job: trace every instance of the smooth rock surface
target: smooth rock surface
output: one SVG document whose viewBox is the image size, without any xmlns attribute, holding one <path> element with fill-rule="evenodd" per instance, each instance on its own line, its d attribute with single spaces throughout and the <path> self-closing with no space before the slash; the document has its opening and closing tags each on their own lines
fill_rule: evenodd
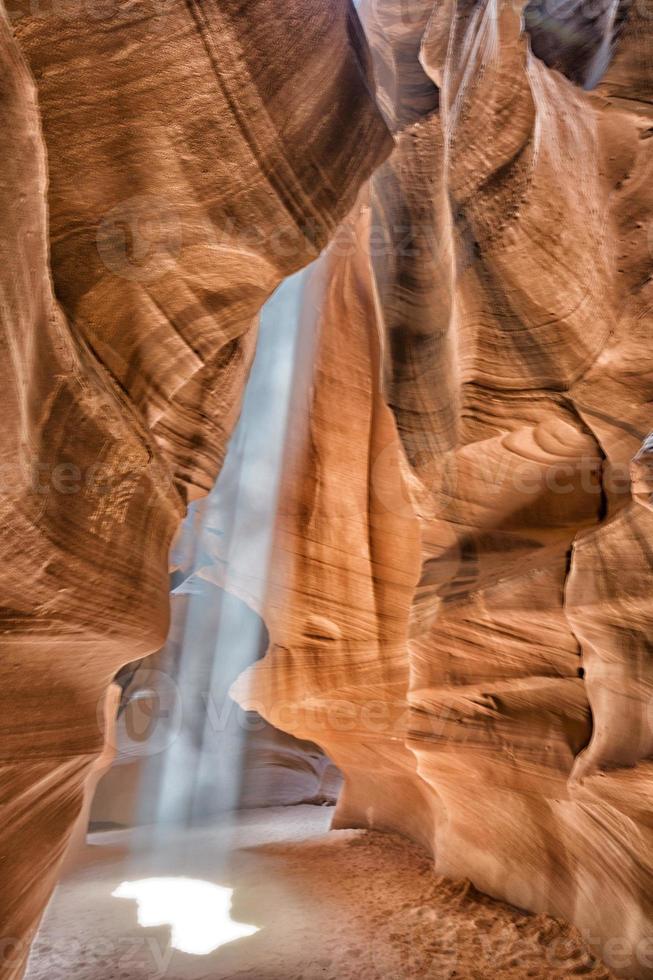
<svg viewBox="0 0 653 980">
<path fill-rule="evenodd" d="M 1 980 L 17 978 L 83 798 L 84 783 L 102 748 L 102 705 L 116 669 L 161 647 L 167 630 L 167 551 L 187 501 L 208 491 L 222 462 L 252 358 L 257 310 L 282 278 L 313 259 L 337 232 L 314 277 L 305 333 L 308 370 L 298 380 L 269 587 L 262 610 L 271 650 L 233 689 L 277 727 L 321 745 L 346 776 L 335 825 L 401 832 L 429 846 L 438 874 L 469 880 L 487 894 L 567 921 L 593 934 L 599 954 L 623 976 L 653 977 L 652 519 L 649 486 L 651 403 L 652 22 L 645 5 L 602 7 L 585 28 L 582 5 L 557 8 L 548 27 L 505 0 L 369 1 L 363 11 L 373 49 L 370 60 L 353 9 L 343 2 L 193 2 L 169 7 L 119 1 L 103 12 L 11 10 L 12 19 L 39 93 L 4 19 L 0 25 L 0 152 L 2 386 L 6 400 L 3 436 L 1 755 L 0 920 L 15 953 L 0 962 Z M 556 41 L 558 14 L 574 31 Z"/>
<path fill-rule="evenodd" d="M 21 976 L 29 942 L 56 879 L 57 870 L 82 803 L 84 784 L 103 745 L 103 706 L 107 687 L 119 668 L 162 647 L 168 627 L 168 556 L 170 544 L 188 500 L 207 491 L 216 477 L 239 406 L 255 343 L 257 310 L 283 277 L 313 259 L 352 205 L 361 184 L 390 149 L 390 137 L 373 100 L 370 70 L 358 21 L 349 3 L 306 0 L 284 4 L 223 2 L 167 4 L 120 1 L 107 7 L 17 4 L 9 10 L 20 49 L 3 14 L 0 18 L 0 214 L 0 311 L 3 426 L 0 448 L 2 471 L 0 722 L 0 924 L 9 949 L 0 959 L 1 980 Z"/>
<path fill-rule="evenodd" d="M 430 846 L 439 873 L 471 879 L 483 892 L 591 929 L 606 951 L 621 949 L 620 971 L 626 976 L 653 976 L 653 839 L 650 819 L 653 670 L 653 580 L 648 463 L 653 378 L 650 342 L 653 261 L 651 245 L 651 20 L 634 5 L 607 71 L 593 91 L 585 91 L 533 55 L 518 9 L 508 2 L 412 4 L 369 3 L 365 10 L 381 90 L 378 101 L 396 134 L 396 149 L 371 182 L 315 275 L 320 324 L 312 383 L 306 385 L 299 413 L 310 417 L 290 453 L 277 541 L 278 577 L 265 614 L 272 648 L 235 689 L 242 702 L 263 700 L 270 721 L 283 699 L 293 704 L 291 732 L 318 742 L 346 775 L 335 826 L 399 830 Z"/>
</svg>

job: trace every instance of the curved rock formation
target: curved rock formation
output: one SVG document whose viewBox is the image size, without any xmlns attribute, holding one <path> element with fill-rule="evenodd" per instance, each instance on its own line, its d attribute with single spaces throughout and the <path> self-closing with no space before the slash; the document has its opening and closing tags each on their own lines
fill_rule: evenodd
<svg viewBox="0 0 653 980">
<path fill-rule="evenodd" d="M 3 817 L 0 833 L 0 918 L 3 941 L 0 977 L 20 977 L 31 937 L 51 889 L 82 798 L 85 780 L 102 746 L 102 707 L 107 687 L 120 666 L 161 647 L 168 623 L 168 549 L 187 500 L 212 485 L 237 413 L 255 341 L 257 310 L 282 277 L 314 258 L 349 209 L 362 182 L 390 149 L 390 137 L 376 108 L 360 25 L 348 2 L 291 1 L 282 9 L 268 0 L 243 5 L 232 0 L 174 5 L 118 2 L 101 11 L 60 5 L 42 14 L 18 3 L 11 13 L 18 39 L 37 83 L 38 95 L 5 16 L 0 17 L 1 277 L 4 394 L 2 532 L 2 631 L 0 740 Z"/>
<path fill-rule="evenodd" d="M 642 5 L 601 7 L 593 17 L 579 4 L 523 8 L 500 0 L 369 0 L 365 12 L 379 87 L 378 108 L 371 93 L 372 69 L 355 14 L 345 2 L 200 0 L 172 6 L 119 0 L 101 12 L 11 10 L 16 32 L 38 85 L 38 96 L 5 20 L 0 22 L 3 237 L 0 258 L 6 411 L 3 463 L 1 772 L 6 815 L 0 833 L 2 980 L 17 978 L 103 740 L 97 712 L 116 669 L 162 646 L 167 622 L 167 552 L 186 501 L 207 491 L 222 460 L 252 356 L 257 310 L 281 278 L 316 256 L 347 214 L 312 283 L 318 338 L 306 333 L 308 373 L 298 378 L 296 425 L 289 447 L 266 614 L 271 651 L 237 683 L 238 697 L 284 730 L 322 745 L 346 776 L 335 824 L 402 831 L 432 847 L 438 873 L 468 878 L 491 895 L 572 921 L 617 974 L 653 977 L 651 758 L 653 752 L 650 469 L 651 151 L 651 23 Z M 41 119 L 49 159 L 48 214 Z"/>
<path fill-rule="evenodd" d="M 268 657 L 238 683 L 237 697 L 262 704 L 273 723 L 284 700 L 288 730 L 320 743 L 346 775 L 335 824 L 401 830 L 431 846 L 439 873 L 466 878 L 495 897 L 570 920 L 585 930 L 597 953 L 621 975 L 653 977 L 651 790 L 653 583 L 647 454 L 653 379 L 649 346 L 653 266 L 651 244 L 651 21 L 634 7 L 608 70 L 595 91 L 584 90 L 534 56 L 518 8 L 504 2 L 371 3 L 365 11 L 380 84 L 379 103 L 396 134 L 396 151 L 374 176 L 342 239 L 354 248 L 332 247 L 324 261 L 319 337 L 313 382 L 304 393 L 310 423 L 292 448 L 277 542 L 277 578 L 265 617 L 273 640 Z M 598 31 L 609 51 L 615 24 Z"/>
</svg>

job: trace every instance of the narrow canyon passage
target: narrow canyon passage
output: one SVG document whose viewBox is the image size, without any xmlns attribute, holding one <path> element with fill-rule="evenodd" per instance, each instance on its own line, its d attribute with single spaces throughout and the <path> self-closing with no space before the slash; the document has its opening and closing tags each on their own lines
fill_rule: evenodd
<svg viewBox="0 0 653 980">
<path fill-rule="evenodd" d="M 17 0 L 0 2 L 0 980 L 23 980 L 33 940 L 28 980 L 510 980 L 588 977 L 653 979 L 653 0 Z"/>
<path fill-rule="evenodd" d="M 466 881 L 436 877 L 430 852 L 396 834 L 331 829 L 342 777 L 317 746 L 294 739 L 236 706 L 228 689 L 244 668 L 260 659 L 269 640 L 255 611 L 265 601 L 273 523 L 293 401 L 303 397 L 313 378 L 306 343 L 299 345 L 299 327 L 311 328 L 308 273 L 287 280 L 263 308 L 257 348 L 240 416 L 220 478 L 209 498 L 191 512 L 172 551 L 172 626 L 166 649 L 123 673 L 122 707 L 112 741 L 116 755 L 96 790 L 90 813 L 92 831 L 71 859 L 34 943 L 26 980 L 300 980 L 484 980 L 488 977 L 546 980 L 580 975 L 607 980 L 613 976 L 595 949 L 572 926 L 487 898 Z M 308 798 L 331 805 L 301 804 Z"/>
</svg>

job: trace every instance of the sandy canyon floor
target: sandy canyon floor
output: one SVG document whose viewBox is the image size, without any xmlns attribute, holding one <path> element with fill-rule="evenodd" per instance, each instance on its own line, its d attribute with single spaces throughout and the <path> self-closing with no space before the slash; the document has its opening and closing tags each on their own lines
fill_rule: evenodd
<svg viewBox="0 0 653 980">
<path fill-rule="evenodd" d="M 92 834 L 80 867 L 58 887 L 34 947 L 27 980 L 228 980 L 406 980 L 416 978 L 513 978 L 612 977 L 609 969 L 597 962 L 574 930 L 544 916 L 533 916 L 478 894 L 468 883 L 451 883 L 435 877 L 428 856 L 401 837 L 358 831 L 328 831 L 332 809 L 303 806 L 245 811 L 220 826 L 172 834 L 148 831 L 140 841 L 125 831 Z M 245 925 L 249 934 L 234 938 Z"/>
</svg>

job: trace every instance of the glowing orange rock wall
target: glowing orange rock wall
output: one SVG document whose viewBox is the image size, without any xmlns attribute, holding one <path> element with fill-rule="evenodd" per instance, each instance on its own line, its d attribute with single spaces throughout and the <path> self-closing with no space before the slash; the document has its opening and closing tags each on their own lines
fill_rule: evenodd
<svg viewBox="0 0 653 980">
<path fill-rule="evenodd" d="M 522 906 L 553 913 L 580 925 L 608 964 L 626 975 L 653 976 L 651 905 L 651 540 L 650 473 L 651 145 L 651 22 L 635 4 L 611 56 L 624 16 L 591 21 L 597 42 L 586 57 L 548 49 L 537 4 L 523 13 L 512 3 L 369 2 L 364 13 L 380 90 L 375 104 L 371 65 L 355 14 L 344 2 L 193 2 L 168 8 L 143 0 L 117 4 L 103 17 L 12 8 L 15 31 L 39 92 L 4 19 L 0 29 L 3 236 L 0 242 L 4 391 L 2 581 L 0 909 L 3 935 L 16 941 L 0 964 L 2 980 L 20 977 L 29 939 L 50 892 L 101 741 L 104 694 L 117 668 L 162 646 L 167 627 L 167 554 L 187 500 L 208 491 L 222 461 L 253 353 L 257 310 L 282 278 L 314 257 L 341 226 L 313 281 L 318 335 L 298 390 L 265 617 L 272 641 L 267 657 L 238 682 L 236 693 L 278 727 L 321 744 L 346 776 L 335 823 L 403 831 L 431 846 L 438 870 Z M 577 86 L 589 83 L 612 57 L 607 73 L 593 92 Z"/>
<path fill-rule="evenodd" d="M 314 258 L 352 205 L 360 185 L 390 149 L 390 137 L 374 103 L 359 22 L 346 2 L 248 3 L 161 4 L 119 2 L 103 13 L 60 5 L 42 14 L 20 4 L 10 10 L 21 53 L 4 15 L 0 18 L 1 298 L 3 422 L 0 462 L 2 466 L 0 725 L 0 912 L 3 979 L 21 976 L 30 938 L 50 892 L 82 798 L 84 782 L 102 747 L 102 710 L 107 687 L 120 666 L 162 647 L 168 626 L 168 550 L 188 498 L 208 490 L 216 475 L 238 408 L 255 341 L 257 310 L 282 277 Z M 291 53 L 279 41 L 291 34 L 296 40 Z"/>
<path fill-rule="evenodd" d="M 350 222 L 323 261 L 320 322 L 312 386 L 304 394 L 310 422 L 291 451 L 277 543 L 277 581 L 266 616 L 272 639 L 271 652 L 238 683 L 237 695 L 265 702 L 272 721 L 285 700 L 288 730 L 319 742 L 346 774 L 336 825 L 399 829 L 428 843 L 440 873 L 470 878 L 480 889 L 521 906 L 562 916 L 584 929 L 597 954 L 624 976 L 653 976 L 653 839 L 648 812 L 652 783 L 653 522 L 649 504 L 647 444 L 653 389 L 650 337 L 653 264 L 650 233 L 652 199 L 650 21 L 633 9 L 600 87 L 587 92 L 532 55 L 517 7 L 499 2 L 411 5 L 370 2 L 365 13 L 380 84 L 379 103 L 396 134 L 396 150 L 373 177 Z"/>
</svg>

